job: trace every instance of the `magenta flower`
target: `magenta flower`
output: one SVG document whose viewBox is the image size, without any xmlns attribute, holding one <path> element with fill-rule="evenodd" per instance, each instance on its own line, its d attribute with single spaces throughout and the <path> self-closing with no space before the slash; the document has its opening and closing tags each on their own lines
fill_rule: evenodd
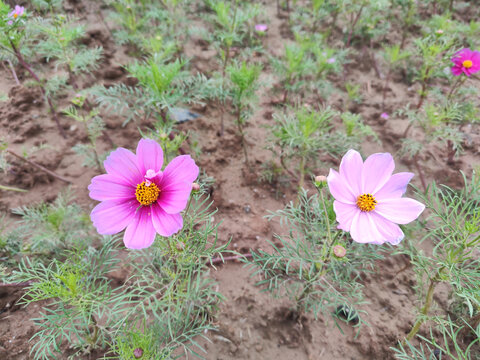
<svg viewBox="0 0 480 360">
<path fill-rule="evenodd" d="M 385 112 L 384 112 L 379 116 L 383 119 L 389 119 L 389 114 Z"/>
<path fill-rule="evenodd" d="M 22 6 L 16 5 L 13 11 L 11 11 L 8 15 L 8 17 L 12 18 L 13 17 L 16 21 L 16 19 L 24 14 L 25 10 L 26 9 Z"/>
<path fill-rule="evenodd" d="M 453 75 L 458 76 L 464 73 L 469 77 L 471 75 L 479 71 L 480 71 L 480 51 L 473 51 L 467 48 L 466 48 L 457 52 L 451 60 L 455 64 L 451 69 Z"/>
<path fill-rule="evenodd" d="M 100 175 L 93 178 L 88 188 L 90 197 L 95 200 L 102 201 L 91 212 L 92 223 L 100 234 L 115 234 L 126 228 L 124 239 L 125 247 L 133 249 L 140 249 L 148 247 L 153 243 L 157 233 L 165 237 L 170 236 L 180 230 L 184 224 L 180 212 L 185 208 L 189 198 L 193 181 L 197 178 L 199 170 L 194 161 L 189 155 L 178 156 L 171 161 L 162 172 L 163 152 L 161 148 L 154 140 L 143 139 L 137 144 L 136 155 L 124 148 L 118 148 L 109 155 L 104 164 L 107 174 Z"/>
<path fill-rule="evenodd" d="M 406 190 L 408 184 L 414 174 L 407 172 L 403 172 L 392 175 L 395 166 L 392 156 L 388 153 L 377 153 L 370 156 L 363 162 L 361 155 L 356 150 L 349 150 L 341 160 L 339 173 L 331 168 L 328 178 L 328 185 L 331 193 L 335 199 L 334 204 L 334 210 L 339 223 L 338 228 L 350 233 L 353 240 L 360 243 L 382 244 L 386 242 L 396 245 L 403 239 L 404 235 L 398 224 L 406 224 L 416 219 L 426 207 L 416 200 L 402 197 Z"/>
<path fill-rule="evenodd" d="M 256 24 L 255 26 L 255 30 L 258 32 L 262 32 L 262 33 L 267 31 L 268 30 L 268 26 L 265 24 Z"/>
</svg>

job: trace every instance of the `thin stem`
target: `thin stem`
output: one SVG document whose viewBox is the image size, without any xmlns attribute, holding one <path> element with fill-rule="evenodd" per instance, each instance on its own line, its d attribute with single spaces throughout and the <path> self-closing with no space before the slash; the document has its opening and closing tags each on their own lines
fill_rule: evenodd
<svg viewBox="0 0 480 360">
<path fill-rule="evenodd" d="M 362 4 L 352 24 L 352 26 L 349 33 L 346 45 L 348 48 L 350 45 L 351 39 L 356 25 L 360 17 L 362 12 L 365 5 L 363 4 Z"/>
<path fill-rule="evenodd" d="M 27 64 L 20 52 L 16 47 L 14 43 L 10 39 L 10 44 L 19 62 L 25 70 L 30 73 L 33 78 L 40 84 L 40 88 L 42 92 L 42 94 L 46 97 L 50 110 L 59 130 L 59 131 L 63 138 L 67 138 L 65 131 L 60 124 L 55 108 L 50 98 L 47 94 L 42 82 L 30 66 L 31 65 Z"/>
<path fill-rule="evenodd" d="M 409 341 L 417 334 L 421 326 L 425 320 L 426 315 L 427 316 L 433 302 L 433 296 L 435 287 L 439 280 L 440 275 L 443 270 L 443 267 L 441 267 L 433 278 L 430 279 L 429 287 L 425 299 L 425 303 L 420 312 L 421 316 L 417 320 L 409 333 L 406 337 L 406 340 Z"/>
<path fill-rule="evenodd" d="M 28 190 L 21 189 L 19 188 L 11 187 L 0 185 L 0 190 L 10 191 L 23 192 L 28 192 Z"/>
<path fill-rule="evenodd" d="M 10 154 L 19 159 L 35 167 L 40 170 L 45 172 L 50 175 L 62 181 L 70 184 L 72 181 L 62 176 L 61 176 L 46 168 L 41 165 L 37 164 L 36 163 L 21 156 L 12 151 L 7 149 L 6 151 Z"/>
<path fill-rule="evenodd" d="M 7 60 L 6 60 L 8 64 L 11 71 L 13 77 L 17 85 L 20 85 L 20 82 L 16 73 L 16 72 L 12 63 L 8 58 Z"/>
<path fill-rule="evenodd" d="M 333 242 L 335 238 L 332 240 L 331 230 L 330 226 L 330 222 L 324 196 L 322 190 L 317 188 L 319 193 L 323 208 L 325 219 L 325 221 L 327 228 L 328 243 L 329 245 L 327 249 L 328 250 L 330 249 L 333 244 Z M 328 258 L 330 252 L 326 253 L 328 254 L 323 254 L 327 256 L 324 261 Z M 322 266 L 323 268 L 323 263 Z"/>
<path fill-rule="evenodd" d="M 427 188 L 423 173 L 423 172 L 418 162 L 418 154 L 417 154 L 413 157 L 413 161 L 419 175 L 422 185 L 424 192 L 426 192 Z"/>
</svg>

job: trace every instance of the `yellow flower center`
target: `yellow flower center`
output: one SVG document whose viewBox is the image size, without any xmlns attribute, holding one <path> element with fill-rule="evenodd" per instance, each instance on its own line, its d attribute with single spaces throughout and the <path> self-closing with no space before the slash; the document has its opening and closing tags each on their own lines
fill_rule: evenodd
<svg viewBox="0 0 480 360">
<path fill-rule="evenodd" d="M 360 195 L 357 199 L 356 204 L 359 209 L 364 212 L 369 212 L 375 209 L 377 202 L 374 197 L 370 194 L 362 194 L 364 195 Z"/>
<path fill-rule="evenodd" d="M 15 19 L 19 16 L 18 15 L 17 13 L 14 13 L 13 16 Z"/>
<path fill-rule="evenodd" d="M 135 191 L 136 198 L 140 204 L 146 206 L 150 205 L 155 202 L 158 198 L 160 193 L 160 189 L 153 183 L 148 184 L 147 186 L 145 181 L 137 185 L 136 192 Z"/>
<path fill-rule="evenodd" d="M 467 69 L 472 67 L 473 65 L 472 61 L 470 60 L 465 60 L 465 62 L 464 60 L 462 64 L 463 66 L 463 67 L 467 68 Z"/>
</svg>

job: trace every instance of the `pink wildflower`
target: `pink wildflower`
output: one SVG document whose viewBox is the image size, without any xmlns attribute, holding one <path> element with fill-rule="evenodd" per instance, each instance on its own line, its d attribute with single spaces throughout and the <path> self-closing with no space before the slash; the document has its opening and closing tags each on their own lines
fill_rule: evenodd
<svg viewBox="0 0 480 360">
<path fill-rule="evenodd" d="M 337 228 L 350 232 L 352 239 L 357 242 L 364 243 L 382 244 L 386 242 L 396 245 L 403 239 L 404 235 L 398 224 L 406 224 L 416 219 L 426 207 L 418 201 L 408 198 L 401 198 L 414 174 L 407 172 L 403 172 L 392 175 L 395 166 L 392 156 L 388 153 L 377 153 L 370 156 L 363 162 L 361 155 L 356 150 L 349 150 L 342 159 L 339 173 L 331 168 L 328 178 L 328 185 L 331 193 L 335 199 L 334 208 L 339 224 Z"/>
<path fill-rule="evenodd" d="M 384 119 L 388 119 L 389 118 L 389 114 L 385 112 L 384 112 L 379 116 Z"/>
<path fill-rule="evenodd" d="M 336 61 L 334 57 L 332 57 L 328 59 L 327 62 L 327 63 L 332 64 L 336 62 L 334 61 Z"/>
<path fill-rule="evenodd" d="M 457 52 L 451 60 L 455 65 L 451 69 L 453 75 L 458 76 L 464 73 L 468 76 L 480 71 L 480 52 L 471 50 L 466 48 Z"/>
<path fill-rule="evenodd" d="M 258 32 L 262 32 L 262 33 L 267 31 L 268 30 L 268 26 L 265 24 L 256 24 L 255 26 L 255 30 Z"/>
<path fill-rule="evenodd" d="M 26 9 L 22 6 L 16 5 L 13 11 L 11 11 L 8 15 L 8 17 L 12 18 L 12 17 L 16 20 L 17 18 L 22 16 L 24 14 L 25 10 Z M 10 24 L 10 21 L 9 22 Z"/>
<path fill-rule="evenodd" d="M 125 247 L 133 249 L 140 249 L 148 247 L 152 244 L 157 233 L 165 237 L 170 236 L 180 230 L 184 224 L 180 213 L 186 206 L 192 187 L 192 183 L 198 175 L 199 170 L 194 161 L 189 155 L 178 156 L 171 161 L 162 172 L 163 152 L 160 146 L 154 140 L 143 139 L 137 144 L 136 155 L 124 148 L 119 148 L 112 152 L 103 164 L 108 174 L 99 175 L 93 178 L 88 188 L 92 199 L 102 201 L 91 211 L 91 219 L 99 234 L 115 234 L 126 228 L 124 239 Z"/>
</svg>

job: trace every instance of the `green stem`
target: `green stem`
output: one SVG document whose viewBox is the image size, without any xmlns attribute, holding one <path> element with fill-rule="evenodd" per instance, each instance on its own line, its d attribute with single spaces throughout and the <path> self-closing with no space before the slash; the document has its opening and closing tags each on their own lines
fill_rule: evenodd
<svg viewBox="0 0 480 360">
<path fill-rule="evenodd" d="M 433 302 L 433 298 L 434 290 L 436 285 L 439 281 L 439 277 L 444 267 L 441 267 L 433 278 L 430 279 L 430 283 L 426 294 L 425 303 L 420 312 L 420 317 L 416 321 L 414 325 L 408 335 L 407 335 L 405 340 L 410 341 L 418 332 L 421 326 L 425 322 L 425 318 L 428 314 L 430 309 Z"/>
<path fill-rule="evenodd" d="M 28 192 L 27 190 L 21 189 L 19 188 L 11 187 L 0 185 L 0 190 L 10 191 L 23 192 Z"/>
</svg>

